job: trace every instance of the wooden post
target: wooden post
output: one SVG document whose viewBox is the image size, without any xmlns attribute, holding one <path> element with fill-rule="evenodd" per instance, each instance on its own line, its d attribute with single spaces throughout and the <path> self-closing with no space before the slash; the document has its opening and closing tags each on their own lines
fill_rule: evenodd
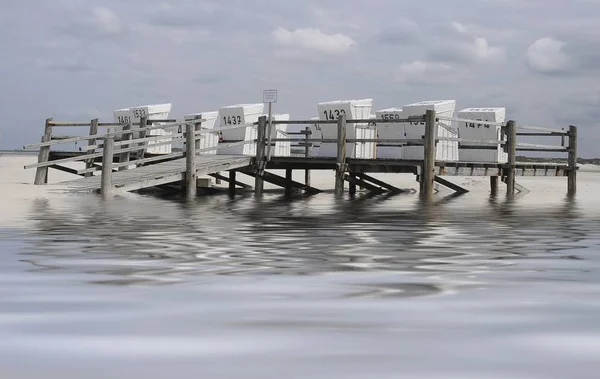
<svg viewBox="0 0 600 379">
<path fill-rule="evenodd" d="M 569 128 L 569 135 L 568 158 L 569 169 L 568 176 L 568 195 L 573 197 L 576 193 L 577 187 L 576 176 L 577 178 L 577 127 L 570 125 Z"/>
<path fill-rule="evenodd" d="M 507 190 L 507 195 L 512 197 L 515 193 L 515 175 L 516 153 L 516 123 L 512 120 L 508 120 L 506 127 L 506 142 L 508 157 L 508 162 L 506 166 L 506 171 L 504 174 L 506 178 Z"/>
<path fill-rule="evenodd" d="M 350 181 L 349 186 L 349 194 L 350 196 L 354 196 L 356 193 L 357 186 L 355 181 Z M 353 172 L 352 174 L 351 172 L 350 177 L 356 179 L 356 176 Z"/>
<path fill-rule="evenodd" d="M 196 151 L 197 150 L 201 149 L 201 138 L 205 138 L 208 136 L 206 135 L 198 135 L 195 142 Z M 195 132 L 197 132 L 201 130 L 201 126 L 202 122 L 200 121 L 194 121 L 194 128 Z M 195 116 L 195 119 L 202 119 L 202 117 L 200 114 L 199 116 Z"/>
<path fill-rule="evenodd" d="M 112 190 L 112 170 L 113 158 L 114 140 L 114 136 L 106 136 L 103 140 L 103 156 L 102 160 L 101 183 L 101 195 L 106 196 L 111 194 Z"/>
<path fill-rule="evenodd" d="M 286 171 L 285 191 L 285 196 L 290 197 L 292 194 L 293 188 L 292 184 L 293 176 L 293 170 L 288 168 Z"/>
<path fill-rule="evenodd" d="M 126 141 L 131 140 L 133 136 L 132 127 L 131 123 L 127 123 L 123 128 L 123 131 L 128 131 L 128 133 L 124 133 L 121 138 L 121 140 L 125 140 Z M 119 155 L 119 163 L 129 162 L 130 160 L 130 151 L 126 151 L 128 152 L 124 152 Z M 128 170 L 129 166 L 119 166 L 118 170 L 123 171 Z M 123 144 L 119 147 L 122 148 L 126 148 L 130 147 L 130 144 Z"/>
<path fill-rule="evenodd" d="M 427 110 L 425 117 L 424 153 L 423 171 L 421 177 L 421 181 L 420 185 L 421 195 L 425 197 L 432 197 L 434 189 L 435 169 L 436 145 L 437 129 L 436 112 L 433 110 Z"/>
<path fill-rule="evenodd" d="M 256 164 L 255 187 L 255 196 L 263 196 L 264 184 L 263 177 L 262 177 L 265 167 L 265 155 L 266 143 L 265 139 L 266 135 L 267 120 L 266 116 L 262 116 L 258 118 L 257 133 L 257 143 Z"/>
<path fill-rule="evenodd" d="M 336 167 L 335 190 L 335 194 L 338 196 L 342 196 L 344 191 L 344 177 L 346 169 L 346 117 L 343 113 L 339 117 L 337 125 L 337 152 Z"/>
<path fill-rule="evenodd" d="M 186 176 L 185 180 L 186 184 L 186 194 L 187 198 L 194 198 L 197 193 L 196 168 L 196 155 L 195 134 L 194 132 L 195 128 L 193 123 L 186 123 Z"/>
<path fill-rule="evenodd" d="M 92 119 L 90 123 L 89 136 L 98 134 L 98 119 L 96 118 L 97 119 Z M 92 159 L 88 159 L 90 160 L 86 160 L 85 166 L 86 170 L 93 167 L 94 160 Z M 88 141 L 88 146 L 95 145 L 96 145 L 97 141 L 96 139 L 91 139 L 89 140 Z M 92 149 L 87 151 L 87 154 L 94 154 L 96 151 L 96 149 Z M 86 178 L 87 177 L 93 176 L 93 172 L 89 172 L 84 174 Z"/>
<path fill-rule="evenodd" d="M 490 176 L 490 185 L 491 195 L 493 196 L 497 196 L 498 192 L 498 176 Z"/>
<path fill-rule="evenodd" d="M 309 158 L 310 154 L 311 146 L 309 146 L 309 141 L 308 143 L 309 136 L 311 136 L 312 135 L 310 127 L 307 126 L 305 129 L 305 158 Z M 304 183 L 306 186 L 310 186 L 311 180 L 311 174 L 310 169 L 305 169 L 305 172 Z"/>
<path fill-rule="evenodd" d="M 229 172 L 229 176 L 228 191 L 230 196 L 235 196 L 236 188 L 236 171 L 234 170 L 230 170 Z"/>
<path fill-rule="evenodd" d="M 144 128 L 148 126 L 148 120 L 146 116 L 144 116 L 140 118 L 140 128 Z M 145 148 L 138 151 L 137 156 L 139 160 L 144 159 L 146 148 Z M 145 138 L 147 134 L 147 131 L 143 131 L 139 132 L 139 138 Z M 148 142 L 143 142 L 138 146 L 142 147 L 140 146 L 146 145 L 147 147 Z M 143 165 L 144 164 L 140 164 L 139 166 Z"/>
<path fill-rule="evenodd" d="M 48 166 L 44 167 L 37 167 L 34 182 L 35 186 L 36 185 L 46 184 L 48 180 Z M 44 134 L 41 139 L 41 143 L 51 141 L 52 135 L 52 126 L 51 124 L 52 118 L 48 118 L 45 122 L 45 129 Z M 49 160 L 50 150 L 50 146 L 44 146 L 40 148 L 38 156 L 38 163 L 44 163 Z"/>
</svg>

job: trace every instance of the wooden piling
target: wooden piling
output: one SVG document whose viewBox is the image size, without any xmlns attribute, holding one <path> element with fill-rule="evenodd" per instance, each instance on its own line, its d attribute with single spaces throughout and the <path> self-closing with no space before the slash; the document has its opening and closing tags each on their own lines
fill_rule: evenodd
<svg viewBox="0 0 600 379">
<path fill-rule="evenodd" d="M 103 140 L 103 149 L 101 179 L 101 187 L 100 191 L 101 195 L 106 196 L 110 195 L 112 191 L 112 168 L 113 160 L 114 140 L 114 136 L 106 136 Z"/>
<path fill-rule="evenodd" d="M 434 189 L 435 169 L 436 145 L 437 128 L 436 113 L 434 110 L 427 110 L 425 117 L 424 153 L 423 171 L 422 172 L 420 185 L 421 195 L 425 197 L 432 197 Z"/>
<path fill-rule="evenodd" d="M 568 161 L 569 169 L 567 176 L 568 184 L 568 195 L 573 197 L 576 193 L 577 187 L 576 176 L 577 178 L 577 127 L 570 125 L 569 130 Z"/>
<path fill-rule="evenodd" d="M 262 176 L 265 166 L 266 140 L 265 142 L 266 134 L 267 120 L 266 116 L 262 116 L 258 118 L 257 133 L 257 142 L 256 165 L 255 188 L 255 195 L 259 197 L 263 195 L 264 186 L 264 182 Z"/>
<path fill-rule="evenodd" d="M 285 192 L 285 196 L 289 196 L 288 197 L 292 195 L 293 188 L 292 184 L 293 178 L 293 170 L 288 168 L 287 170 L 286 168 L 286 179 Z"/>
<path fill-rule="evenodd" d="M 44 167 L 37 167 L 34 182 L 35 186 L 36 185 L 46 184 L 48 180 L 48 166 Z M 42 143 L 51 141 L 52 137 L 52 126 L 51 124 L 52 118 L 48 118 L 45 122 L 45 129 L 44 134 L 41 139 Z M 44 146 L 40 148 L 38 156 L 38 163 L 43 163 L 48 162 L 50 154 L 50 146 Z"/>
<path fill-rule="evenodd" d="M 311 128 L 307 126 L 305 129 L 305 158 L 309 158 L 310 154 L 310 148 L 308 140 L 311 136 L 312 135 L 311 130 Z M 306 169 L 305 171 L 304 180 L 304 184 L 309 187 L 310 187 L 311 181 L 311 173 L 310 169 Z"/>
<path fill-rule="evenodd" d="M 498 192 L 498 176 L 490 176 L 490 191 L 492 196 L 497 196 Z"/>
<path fill-rule="evenodd" d="M 90 123 L 89 134 L 90 136 L 95 135 L 98 133 L 98 119 L 96 118 L 97 119 L 92 119 Z M 84 168 L 89 169 L 93 167 L 94 161 L 93 159 L 86 160 Z M 93 139 L 88 140 L 88 146 L 91 146 L 96 145 L 97 141 L 95 138 Z M 93 172 L 86 172 L 83 176 L 88 177 L 93 176 Z M 97 151 L 94 149 L 89 149 L 91 150 L 87 150 L 87 154 L 93 154 Z"/>
<path fill-rule="evenodd" d="M 349 176 L 351 179 L 349 182 L 349 194 L 350 196 L 354 196 L 356 193 L 357 188 L 356 181 L 356 176 L 354 173 L 350 173 Z"/>
<path fill-rule="evenodd" d="M 196 166 L 196 159 L 195 128 L 193 123 L 186 123 L 186 176 L 185 180 L 186 184 L 186 198 L 193 198 L 197 195 Z"/>
<path fill-rule="evenodd" d="M 337 150 L 336 169 L 335 188 L 335 192 L 336 196 L 342 196 L 344 191 L 344 179 L 346 168 L 346 115 L 342 113 L 339 117 L 337 125 Z"/>
<path fill-rule="evenodd" d="M 236 171 L 234 170 L 230 170 L 229 173 L 229 175 L 228 192 L 231 197 L 235 196 L 236 188 Z"/>
<path fill-rule="evenodd" d="M 504 174 L 506 178 L 507 190 L 507 195 L 512 197 L 515 193 L 515 175 L 516 153 L 516 122 L 512 120 L 509 120 L 506 125 L 506 142 L 508 157 L 508 161 L 505 170 Z"/>
</svg>

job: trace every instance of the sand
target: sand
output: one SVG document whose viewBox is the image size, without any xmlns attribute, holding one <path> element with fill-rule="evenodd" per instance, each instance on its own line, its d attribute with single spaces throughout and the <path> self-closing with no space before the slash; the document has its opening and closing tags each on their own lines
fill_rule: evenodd
<svg viewBox="0 0 600 379">
<path fill-rule="evenodd" d="M 43 201 L 52 199 L 53 204 L 70 201 L 73 196 L 95 196 L 69 193 L 60 183 L 69 180 L 76 179 L 77 176 L 51 169 L 49 173 L 49 185 L 41 186 L 32 185 L 35 174 L 35 169 L 25 170 L 22 166 L 37 162 L 37 155 L 27 155 L 0 153 L 0 227 L 15 227 L 26 221 L 26 214 L 33 201 Z M 518 177 L 517 182 L 532 191 L 526 195 L 527 205 L 554 203 L 565 198 L 566 192 L 566 177 Z M 578 199 L 588 204 L 599 202 L 600 184 L 600 166 L 590 165 L 581 165 L 578 177 Z M 465 196 L 480 198 L 489 194 L 489 179 L 485 177 L 446 177 L 451 181 L 466 188 L 471 192 Z M 374 174 L 372 175 L 397 187 L 417 189 L 419 184 L 415 181 L 415 176 L 410 174 Z M 312 171 L 311 178 L 313 186 L 326 190 L 334 190 L 334 171 Z M 237 179 L 252 186 L 254 179 L 238 173 Z M 293 179 L 303 183 L 304 171 L 294 171 Z M 280 188 L 265 182 L 266 191 Z M 436 196 L 442 196 L 452 193 L 451 191 L 442 191 Z M 286 174 L 282 171 L 273 170 L 272 172 L 282 176 Z M 139 195 L 133 194 L 126 194 L 122 195 L 134 198 Z M 225 188 L 227 183 L 223 183 L 217 187 Z M 79 167 L 80 163 L 75 163 L 73 167 Z M 505 187 L 501 186 L 501 192 Z"/>
</svg>

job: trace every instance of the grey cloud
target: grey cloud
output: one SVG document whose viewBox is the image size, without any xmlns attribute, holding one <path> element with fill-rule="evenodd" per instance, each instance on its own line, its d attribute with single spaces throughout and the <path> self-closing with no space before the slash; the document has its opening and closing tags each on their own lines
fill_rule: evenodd
<svg viewBox="0 0 600 379">
<path fill-rule="evenodd" d="M 264 0 L 181 0 L 170 2 L 159 0 L 106 0 L 93 4 L 80 0 L 29 0 L 25 1 L 0 1 L 0 20 L 8 32 L 0 35 L 6 58 L 0 61 L 0 69 L 10 73 L 6 86 L 0 87 L 0 107 L 8 125 L 20 126 L 3 130 L 0 148 L 12 148 L 38 139 L 45 117 L 60 115 L 89 118 L 87 110 L 97 109 L 100 118 L 110 120 L 113 109 L 151 102 L 172 102 L 174 118 L 189 113 L 214 109 L 233 103 L 260 101 L 262 88 L 279 88 L 281 97 L 276 110 L 301 118 L 315 116 L 317 102 L 342 98 L 374 97 L 376 109 L 436 98 L 455 98 L 459 107 L 476 106 L 507 106 L 510 117 L 527 124 L 555 127 L 573 123 L 581 124 L 582 153 L 595 153 L 595 148 L 589 142 L 600 137 L 595 125 L 595 108 L 581 91 L 597 80 L 597 49 L 600 32 L 596 27 L 600 7 L 593 1 L 573 0 L 568 7 L 562 0 L 480 0 L 432 1 L 427 4 L 382 0 L 369 2 L 354 0 L 289 0 L 276 2 Z M 287 30 L 314 29 L 331 35 L 342 34 L 356 41 L 356 46 L 344 54 L 336 56 L 303 52 L 275 44 L 271 34 L 278 26 Z M 569 74 L 543 76 L 528 69 L 526 55 L 529 45 L 546 35 L 566 42 L 563 50 L 576 64 Z M 485 52 L 495 48 L 504 48 L 507 58 L 500 65 Z M 452 26 L 453 20 L 463 25 L 469 33 L 462 33 Z M 106 9 L 110 12 L 93 12 L 94 4 Z M 477 38 L 485 38 L 486 44 L 476 45 Z M 34 110 L 23 106 L 33 102 L 37 104 Z M 36 84 L 36 91 L 29 90 L 27 83 Z M 600 99 L 589 97 L 591 103 Z"/>
<path fill-rule="evenodd" d="M 86 61 L 82 60 L 73 60 L 71 61 L 68 60 L 60 62 L 51 62 L 43 63 L 42 66 L 46 69 L 54 71 L 61 71 L 69 73 L 73 73 L 90 72 L 94 71 L 90 65 Z"/>
<path fill-rule="evenodd" d="M 90 40 L 99 39 L 112 39 L 121 37 L 130 31 L 129 25 L 112 9 L 104 7 L 95 7 L 91 8 L 78 9 L 70 11 L 66 11 L 66 17 L 62 18 L 58 27 L 67 35 Z"/>
<path fill-rule="evenodd" d="M 379 43 L 384 45 L 399 46 L 413 45 L 421 42 L 420 26 L 415 22 L 408 20 L 400 20 L 390 25 L 386 25 L 373 36 L 371 40 L 372 43 Z"/>
</svg>

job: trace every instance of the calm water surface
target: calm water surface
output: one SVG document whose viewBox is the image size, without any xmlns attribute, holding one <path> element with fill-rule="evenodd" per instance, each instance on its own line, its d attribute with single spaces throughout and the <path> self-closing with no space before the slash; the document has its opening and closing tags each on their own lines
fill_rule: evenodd
<svg viewBox="0 0 600 379">
<path fill-rule="evenodd" d="M 222 195 L 200 197 L 192 202 L 146 195 L 106 200 L 93 196 L 69 196 L 33 199 L 23 211 L 25 223 L 0 229 L 0 378 L 381 378 L 599 378 L 600 372 L 600 206 L 554 196 L 546 203 L 534 202 L 535 192 L 512 202 L 471 194 L 424 204 L 414 195 L 336 200 L 327 193 L 307 199 L 286 200 L 279 194 L 268 194 L 261 201 L 246 195 L 232 200 Z"/>
</svg>

